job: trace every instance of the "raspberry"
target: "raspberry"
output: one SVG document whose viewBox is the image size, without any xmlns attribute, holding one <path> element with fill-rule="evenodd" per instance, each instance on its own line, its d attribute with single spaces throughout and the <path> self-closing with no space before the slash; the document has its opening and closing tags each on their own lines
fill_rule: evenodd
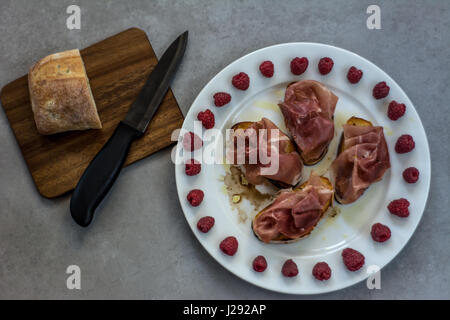
<svg viewBox="0 0 450 320">
<path fill-rule="evenodd" d="M 213 217 L 209 216 L 205 216 L 198 220 L 197 226 L 198 230 L 204 233 L 206 233 L 214 226 L 215 220 Z"/>
<path fill-rule="evenodd" d="M 238 248 L 238 242 L 236 238 L 232 236 L 225 238 L 220 244 L 220 249 L 226 254 L 230 256 L 233 256 L 236 252 Z"/>
<path fill-rule="evenodd" d="M 403 176 L 404 180 L 408 183 L 415 183 L 417 182 L 419 178 L 419 174 L 420 174 L 418 169 L 414 167 L 409 167 L 403 171 Z"/>
<path fill-rule="evenodd" d="M 316 279 L 321 281 L 330 279 L 331 275 L 331 270 L 329 266 L 326 262 L 318 262 L 313 268 L 312 273 L 313 275 Z"/>
<path fill-rule="evenodd" d="M 234 87 L 240 90 L 247 90 L 249 87 L 250 81 L 249 77 L 246 73 L 242 72 L 239 73 L 232 77 L 232 83 Z"/>
<path fill-rule="evenodd" d="M 183 145 L 184 149 L 188 151 L 192 151 L 200 148 L 203 146 L 203 142 L 201 138 L 197 135 L 192 132 L 187 132 L 183 137 Z"/>
<path fill-rule="evenodd" d="M 415 146 L 415 143 L 411 135 L 409 135 L 405 134 L 405 135 L 400 136 L 397 141 L 395 147 L 395 151 L 398 153 L 407 153 L 413 150 Z"/>
<path fill-rule="evenodd" d="M 227 104 L 231 101 L 231 95 L 225 92 L 218 92 L 213 95 L 214 100 L 214 103 L 216 107 L 221 107 Z"/>
<path fill-rule="evenodd" d="M 410 204 L 408 200 L 403 198 L 401 198 L 391 202 L 388 206 L 388 211 L 389 209 L 390 213 L 398 216 L 404 218 L 409 216 L 409 206 Z"/>
<path fill-rule="evenodd" d="M 395 121 L 404 115 L 406 108 L 405 104 L 401 104 L 397 103 L 394 99 L 394 101 L 390 102 L 388 109 L 388 113 L 387 114 L 390 119 Z"/>
<path fill-rule="evenodd" d="M 199 174 L 201 170 L 201 164 L 197 161 L 194 159 L 190 159 L 189 161 L 185 163 L 185 173 L 189 176 L 193 176 Z"/>
<path fill-rule="evenodd" d="M 355 84 L 359 82 L 363 75 L 363 71 L 353 66 L 348 70 L 347 77 L 348 81 L 353 84 Z"/>
<path fill-rule="evenodd" d="M 306 70 L 308 66 L 309 62 L 307 58 L 306 57 L 302 57 L 302 58 L 297 57 L 293 59 L 290 64 L 291 72 L 295 75 L 299 75 L 303 74 Z"/>
<path fill-rule="evenodd" d="M 265 61 L 260 64 L 259 69 L 263 76 L 269 78 L 270 78 L 273 76 L 274 72 L 274 64 L 270 61 Z"/>
<path fill-rule="evenodd" d="M 298 270 L 297 264 L 291 259 L 289 259 L 284 262 L 282 269 L 282 274 L 286 277 L 293 277 L 297 276 L 299 271 Z"/>
<path fill-rule="evenodd" d="M 203 201 L 204 195 L 203 191 L 198 189 L 194 189 L 190 191 L 187 196 L 187 199 L 190 204 L 195 207 L 199 206 L 202 201 Z"/>
<path fill-rule="evenodd" d="M 384 98 L 389 94 L 390 88 L 386 83 L 386 82 L 382 81 L 384 82 L 379 82 L 378 85 L 377 83 L 373 89 L 373 97 L 378 100 Z"/>
<path fill-rule="evenodd" d="M 388 226 L 384 225 L 380 223 L 376 223 L 372 226 L 371 231 L 371 235 L 374 241 L 379 242 L 384 242 L 388 240 L 391 236 L 391 231 Z"/>
<path fill-rule="evenodd" d="M 364 255 L 360 253 L 360 252 L 350 248 L 347 248 L 342 251 L 342 255 L 343 261 L 348 270 L 352 271 L 356 271 L 360 269 L 364 264 L 365 263 L 365 259 Z"/>
<path fill-rule="evenodd" d="M 325 75 L 331 72 L 332 69 L 334 65 L 334 63 L 332 59 L 328 57 L 323 57 L 325 58 L 321 58 L 318 64 L 318 67 L 320 74 Z"/>
<path fill-rule="evenodd" d="M 202 122 L 202 125 L 206 128 L 204 129 L 209 129 L 213 128 L 215 123 L 215 119 L 214 115 L 210 109 L 205 109 L 207 110 L 198 113 L 197 118 L 198 120 Z"/>
<path fill-rule="evenodd" d="M 257 256 L 253 261 L 253 269 L 257 272 L 262 272 L 266 270 L 267 266 L 267 262 L 265 258 L 266 257 L 259 255 L 261 256 Z"/>
</svg>

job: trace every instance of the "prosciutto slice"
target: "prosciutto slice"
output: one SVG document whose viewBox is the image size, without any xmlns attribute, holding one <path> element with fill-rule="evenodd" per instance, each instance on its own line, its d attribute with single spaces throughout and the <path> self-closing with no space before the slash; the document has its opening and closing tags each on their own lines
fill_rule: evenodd
<svg viewBox="0 0 450 320">
<path fill-rule="evenodd" d="M 319 159 L 326 150 L 334 135 L 334 124 L 333 117 L 338 98 L 329 89 L 319 82 L 312 80 L 302 80 L 290 85 L 287 87 L 284 100 L 279 106 L 284 117 L 286 125 L 289 131 L 301 152 L 301 156 L 306 163 L 312 163 Z"/>
<path fill-rule="evenodd" d="M 246 143 L 244 149 L 240 148 L 236 145 L 236 140 L 234 141 L 233 158 L 233 163 L 238 164 L 237 154 L 242 152 L 245 159 L 243 166 L 245 176 L 248 182 L 255 185 L 261 184 L 268 178 L 289 185 L 295 185 L 300 181 L 303 167 L 301 159 L 298 153 L 293 150 L 289 152 L 286 151 L 289 143 L 291 144 L 289 137 L 280 130 L 273 122 L 266 118 L 262 118 L 262 120 L 253 123 L 249 128 L 244 131 L 235 131 L 233 139 L 237 137 L 241 134 L 246 135 L 247 139 L 251 140 L 252 135 L 256 135 L 255 140 L 259 142 L 260 137 L 263 133 L 268 144 L 258 144 Z M 265 174 L 262 169 L 270 166 L 272 161 L 265 164 L 260 161 L 260 151 L 269 156 L 272 160 L 276 158 L 278 161 L 278 169 L 272 174 Z M 253 165 L 248 159 L 252 159 L 252 155 L 258 160 Z M 277 129 L 278 137 L 271 131 Z"/>
<path fill-rule="evenodd" d="M 377 126 L 356 126 L 347 124 L 343 126 L 343 150 L 331 165 L 332 179 L 339 201 L 344 204 L 352 203 L 357 200 L 372 183 L 381 180 L 386 170 L 390 168 L 390 164 L 389 153 L 383 131 L 383 127 Z"/>
<path fill-rule="evenodd" d="M 322 216 L 326 208 L 332 200 L 333 192 L 324 182 L 319 176 L 311 175 L 305 186 L 302 190 L 283 190 L 277 197 L 274 202 L 255 218 L 253 222 L 253 229 L 255 233 L 260 239 L 266 243 L 277 239 L 281 234 L 293 240 L 300 238 L 310 233 L 317 224 Z"/>
</svg>

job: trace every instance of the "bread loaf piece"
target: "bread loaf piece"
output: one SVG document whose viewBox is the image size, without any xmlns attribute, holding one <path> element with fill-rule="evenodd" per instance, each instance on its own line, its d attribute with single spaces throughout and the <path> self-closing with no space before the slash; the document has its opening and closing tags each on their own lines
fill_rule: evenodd
<svg viewBox="0 0 450 320">
<path fill-rule="evenodd" d="M 32 108 L 37 129 L 39 133 L 46 135 L 73 130 L 100 129 L 102 126 L 92 94 L 82 59 L 78 49 L 75 49 L 50 55 L 37 62 L 30 70 L 28 76 L 29 90 Z"/>
</svg>

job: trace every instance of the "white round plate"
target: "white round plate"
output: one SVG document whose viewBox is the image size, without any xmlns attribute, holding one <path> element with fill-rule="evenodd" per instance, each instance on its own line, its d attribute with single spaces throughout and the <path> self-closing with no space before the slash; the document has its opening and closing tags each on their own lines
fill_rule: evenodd
<svg viewBox="0 0 450 320">
<path fill-rule="evenodd" d="M 295 243 L 282 245 L 261 243 L 253 234 L 250 226 L 252 212 L 245 223 L 240 222 L 237 211 L 232 209 L 220 177 L 226 173 L 222 164 L 202 164 L 201 173 L 195 176 L 187 176 L 178 149 L 175 167 L 177 190 L 186 219 L 195 235 L 209 253 L 224 267 L 239 277 L 255 285 L 274 291 L 293 294 L 316 294 L 342 289 L 366 279 L 377 267 L 382 268 L 398 254 L 413 234 L 423 214 L 429 192 L 430 180 L 430 154 L 426 135 L 420 119 L 411 101 L 397 83 L 387 74 L 371 62 L 349 51 L 332 46 L 314 43 L 287 43 L 264 48 L 251 53 L 233 62 L 216 75 L 203 89 L 193 103 L 184 121 L 183 129 L 193 131 L 198 112 L 210 108 L 215 116 L 215 128 L 223 131 L 238 121 L 249 120 L 258 121 L 264 116 L 272 120 L 287 134 L 281 114 L 276 106 L 283 98 L 287 83 L 304 79 L 312 79 L 322 82 L 339 97 L 335 115 L 335 135 L 326 157 L 316 167 L 305 167 L 304 177 L 308 177 L 311 168 L 320 171 L 327 168 L 336 155 L 337 143 L 342 131 L 342 124 L 353 115 L 369 120 L 375 125 L 383 126 L 390 153 L 391 167 L 380 182 L 373 184 L 360 199 L 353 204 L 340 206 L 340 211 L 335 218 L 324 217 L 311 235 Z M 342 262 L 341 253 L 345 247 L 354 248 L 365 255 L 365 266 L 356 272 L 349 272 Z M 403 197 L 411 202 L 409 218 L 400 218 L 389 213 L 387 209 L 388 202 Z M 371 226 L 377 222 L 388 225 L 392 232 L 392 238 L 383 243 L 373 242 L 370 233 Z M 414 151 L 404 154 L 397 154 L 394 149 L 397 138 L 403 134 L 412 134 L 416 144 Z M 326 261 L 332 269 L 332 277 L 327 281 L 317 281 L 312 275 L 312 267 L 319 261 Z M 391 100 L 407 104 L 406 114 L 396 122 L 387 118 L 387 107 Z M 235 236 L 239 242 L 239 248 L 235 256 L 227 256 L 220 251 L 219 244 L 226 236 Z M 299 76 L 292 75 L 289 62 L 296 56 L 309 58 L 309 66 L 306 72 Z M 240 72 L 246 72 L 250 78 L 250 88 L 245 91 L 238 90 L 231 85 L 232 76 Z M 389 97 L 376 101 L 372 96 L 373 85 L 384 80 L 391 87 Z M 293 259 L 299 267 L 298 277 L 288 278 L 281 275 L 281 267 L 286 259 Z M 205 196 L 200 206 L 194 208 L 185 200 L 189 190 L 198 188 L 204 190 Z M 334 61 L 334 68 L 327 76 L 321 76 L 316 65 L 321 57 L 331 57 Z M 196 226 L 198 219 L 207 215 L 215 217 L 215 225 L 207 234 L 201 233 Z M 419 182 L 409 185 L 402 178 L 403 170 L 411 166 L 417 167 L 420 172 Z M 213 105 L 213 94 L 224 90 L 232 95 L 232 100 L 228 105 L 218 108 Z M 349 66 L 355 66 L 365 72 L 359 84 L 350 84 L 346 77 Z M 276 65 L 273 78 L 264 78 L 259 71 L 260 62 L 270 60 Z M 264 273 L 256 273 L 252 268 L 252 260 L 259 255 L 265 256 L 269 266 Z"/>
</svg>

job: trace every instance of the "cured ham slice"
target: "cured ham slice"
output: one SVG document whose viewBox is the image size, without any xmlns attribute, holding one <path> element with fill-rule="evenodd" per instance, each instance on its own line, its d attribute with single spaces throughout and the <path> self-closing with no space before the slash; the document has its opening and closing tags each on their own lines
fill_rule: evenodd
<svg viewBox="0 0 450 320">
<path fill-rule="evenodd" d="M 331 184 L 326 178 L 317 176 L 312 174 L 307 182 L 297 189 L 281 191 L 272 204 L 259 213 L 255 218 L 253 222 L 253 231 L 263 242 L 283 242 L 297 240 L 307 235 L 312 231 L 332 202 L 333 192 Z"/>
<path fill-rule="evenodd" d="M 313 80 L 303 80 L 292 84 L 287 87 L 284 100 L 279 106 L 284 117 L 286 125 L 294 140 L 301 152 L 300 154 L 306 164 L 313 164 L 318 162 L 325 154 L 329 144 L 333 138 L 334 134 L 334 124 L 333 117 L 338 98 L 325 86 L 321 83 Z"/>
<path fill-rule="evenodd" d="M 381 180 L 386 170 L 390 168 L 390 164 L 389 153 L 383 131 L 383 127 L 377 126 L 362 126 L 346 124 L 343 127 L 343 134 L 341 152 L 331 165 L 332 179 L 335 189 L 337 198 L 340 203 L 347 204 L 356 201 L 372 183 L 376 182 Z"/>
<path fill-rule="evenodd" d="M 250 122 L 240 123 L 234 126 L 235 131 L 233 137 L 232 163 L 237 164 L 242 164 L 243 170 L 246 178 L 249 183 L 256 185 L 264 183 L 266 178 L 276 182 L 280 182 L 284 187 L 296 185 L 300 181 L 302 173 L 303 165 L 300 156 L 295 150 L 292 143 L 287 135 L 282 132 L 273 122 L 266 118 L 256 122 Z M 237 138 L 242 135 L 246 142 L 241 148 L 237 145 Z M 263 169 L 269 169 L 274 160 L 279 163 L 272 172 Z M 261 156 L 261 152 L 268 157 L 267 161 L 262 161 Z M 243 161 L 240 163 L 238 156 L 240 154 Z M 256 159 L 253 164 L 250 159 Z M 266 141 L 266 143 L 260 143 L 260 141 Z M 271 130 L 276 130 L 276 134 Z"/>
</svg>

